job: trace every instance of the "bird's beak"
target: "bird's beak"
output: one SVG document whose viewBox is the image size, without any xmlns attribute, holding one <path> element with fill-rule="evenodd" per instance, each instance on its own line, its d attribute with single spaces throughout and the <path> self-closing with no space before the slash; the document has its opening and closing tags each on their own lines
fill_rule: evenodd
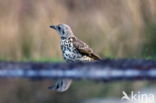
<svg viewBox="0 0 156 103">
<path fill-rule="evenodd" d="M 56 30 L 56 26 L 55 25 L 51 25 L 50 28 L 52 28 Z"/>
</svg>

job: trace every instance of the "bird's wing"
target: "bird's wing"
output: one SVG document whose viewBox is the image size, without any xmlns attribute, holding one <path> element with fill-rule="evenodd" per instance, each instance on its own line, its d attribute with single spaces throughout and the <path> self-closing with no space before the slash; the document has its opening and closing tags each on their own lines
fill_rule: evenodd
<svg viewBox="0 0 156 103">
<path fill-rule="evenodd" d="M 84 55 L 85 55 L 95 60 L 100 60 L 101 59 L 98 55 L 97 56 L 94 52 L 87 44 L 75 37 L 72 37 L 71 40 L 72 41 L 74 46 L 78 51 Z"/>
</svg>

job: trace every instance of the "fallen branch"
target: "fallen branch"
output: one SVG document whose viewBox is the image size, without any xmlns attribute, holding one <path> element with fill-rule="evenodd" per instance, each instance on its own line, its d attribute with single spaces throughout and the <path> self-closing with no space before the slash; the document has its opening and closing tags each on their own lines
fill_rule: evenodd
<svg viewBox="0 0 156 103">
<path fill-rule="evenodd" d="M 108 59 L 103 59 L 105 60 L 95 62 L 79 63 L 73 63 L 69 64 L 65 63 L 43 63 L 37 62 L 39 63 L 33 62 L 0 62 L 0 78 L 16 78 L 41 79 L 54 79 L 61 78 L 80 79 L 94 80 L 107 81 L 126 80 L 156 80 L 156 61 L 151 60 L 125 59 L 118 59 L 114 60 Z"/>
</svg>

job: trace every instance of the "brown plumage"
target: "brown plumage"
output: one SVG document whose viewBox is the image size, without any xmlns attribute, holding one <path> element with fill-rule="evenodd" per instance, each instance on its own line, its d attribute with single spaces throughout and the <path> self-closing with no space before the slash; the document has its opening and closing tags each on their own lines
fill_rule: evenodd
<svg viewBox="0 0 156 103">
<path fill-rule="evenodd" d="M 73 41 L 72 42 L 74 46 L 80 53 L 89 57 L 95 60 L 100 60 L 101 58 L 96 54 L 95 53 L 87 44 L 80 40 L 76 37 L 72 37 Z"/>
</svg>

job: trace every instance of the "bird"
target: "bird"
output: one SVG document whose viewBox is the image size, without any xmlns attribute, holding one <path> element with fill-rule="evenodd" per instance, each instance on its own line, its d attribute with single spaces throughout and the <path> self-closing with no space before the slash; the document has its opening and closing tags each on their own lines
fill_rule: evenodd
<svg viewBox="0 0 156 103">
<path fill-rule="evenodd" d="M 49 27 L 55 30 L 56 30 L 59 35 L 60 39 L 60 45 L 62 53 L 64 59 L 67 63 L 78 62 L 86 62 L 90 61 L 101 60 L 100 56 L 97 55 L 86 43 L 82 41 L 77 37 L 74 34 L 70 26 L 66 24 L 60 24 L 56 25 L 52 25 Z M 72 80 L 68 79 L 60 79 L 56 81 L 54 85 L 53 85 L 48 88 L 58 92 L 65 92 L 70 86 L 72 82 Z"/>
</svg>

